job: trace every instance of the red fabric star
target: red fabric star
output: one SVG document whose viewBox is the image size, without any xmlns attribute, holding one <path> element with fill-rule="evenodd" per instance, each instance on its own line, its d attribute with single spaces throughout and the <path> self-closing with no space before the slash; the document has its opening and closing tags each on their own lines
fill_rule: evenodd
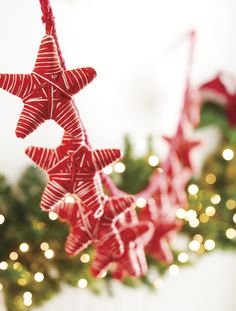
<svg viewBox="0 0 236 311">
<path fill-rule="evenodd" d="M 175 212 L 176 210 L 169 200 L 167 203 L 167 198 L 163 199 L 162 197 L 163 195 L 159 193 L 154 199 L 149 199 L 147 204 L 144 208 L 140 210 L 139 217 L 141 221 L 147 220 L 151 221 L 154 226 L 154 233 L 151 239 L 147 245 L 145 249 L 147 253 L 156 259 L 168 264 L 173 263 L 173 255 L 170 246 L 169 242 L 181 227 L 181 223 L 176 221 Z"/>
<path fill-rule="evenodd" d="M 41 208 L 44 210 L 52 210 L 54 206 L 62 200 L 67 193 L 75 194 L 88 209 L 96 210 L 95 216 L 100 218 L 103 208 L 101 194 L 98 188 L 97 172 L 101 171 L 102 169 L 120 158 L 121 154 L 120 150 L 116 149 L 92 150 L 85 145 L 79 144 L 75 137 L 70 143 L 64 143 L 56 149 L 52 149 L 36 147 L 27 148 L 26 153 L 38 166 L 47 171 L 49 177 L 49 181 L 41 200 Z"/>
<path fill-rule="evenodd" d="M 78 92 L 96 77 L 96 71 L 92 68 L 85 68 L 70 70 L 63 70 L 61 66 L 56 45 L 53 36 L 45 35 L 42 40 L 34 69 L 31 74 L 0 74 L 0 87 L 12 94 L 21 98 L 24 103 L 24 107 L 22 111 L 17 125 L 16 132 L 17 137 L 24 138 L 32 132 L 41 124 L 46 120 L 51 119 L 55 120 L 64 130 L 72 135 L 82 138 L 83 134 L 81 123 L 75 107 L 72 101 L 72 96 Z"/>
<path fill-rule="evenodd" d="M 124 246 L 117 229 L 115 226 L 115 222 L 118 216 L 132 207 L 134 200 L 132 196 L 121 197 L 106 199 L 104 203 L 104 213 L 99 219 L 95 219 L 93 215 L 95 211 L 89 209 L 79 201 L 72 203 L 68 203 L 64 202 L 56 207 L 54 210 L 59 216 L 61 220 L 66 221 L 71 225 L 71 231 L 67 239 L 66 246 L 66 253 L 70 256 L 76 255 L 83 250 L 90 244 L 92 243 L 101 248 L 110 252 L 115 256 L 120 256 L 124 251 Z"/>
<path fill-rule="evenodd" d="M 192 165 L 190 157 L 190 153 L 192 149 L 200 144 L 199 141 L 186 139 L 182 130 L 180 130 L 174 137 L 170 137 L 164 136 L 163 137 L 171 147 L 171 152 L 175 152 L 178 157 L 180 162 L 186 167 L 192 169 Z"/>
<path fill-rule="evenodd" d="M 153 227 L 151 223 L 146 221 L 140 223 L 137 218 L 135 210 L 131 210 L 126 213 L 121 215 L 119 219 L 116 224 L 122 241 L 124 244 L 124 251 L 122 255 L 118 257 L 113 255 L 109 250 L 98 246 L 96 249 L 96 255 L 91 268 L 91 272 L 93 276 L 98 277 L 108 270 L 111 264 L 115 264 L 117 266 L 113 272 L 113 277 L 119 279 L 123 279 L 127 275 L 134 277 L 140 277 L 146 274 L 148 269 L 145 255 L 144 248 L 145 244 L 150 240 L 153 233 Z"/>
</svg>

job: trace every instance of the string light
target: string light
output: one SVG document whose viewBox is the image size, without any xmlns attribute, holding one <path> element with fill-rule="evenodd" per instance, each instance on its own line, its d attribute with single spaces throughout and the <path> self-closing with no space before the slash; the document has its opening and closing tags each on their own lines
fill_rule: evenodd
<svg viewBox="0 0 236 311">
<path fill-rule="evenodd" d="M 193 195 L 197 195 L 198 191 L 199 191 L 199 187 L 196 185 L 195 184 L 191 184 L 190 186 L 189 184 L 188 190 L 189 194 Z"/>
<path fill-rule="evenodd" d="M 1 225 L 5 222 L 5 218 L 1 213 L 0 215 L 0 225 Z"/>
<path fill-rule="evenodd" d="M 236 230 L 232 228 L 228 228 L 226 231 L 226 237 L 229 239 L 234 239 L 236 236 Z"/>
<path fill-rule="evenodd" d="M 26 292 L 23 294 L 24 304 L 26 306 L 31 306 L 32 304 L 32 293 L 30 292 Z"/>
<path fill-rule="evenodd" d="M 136 206 L 140 208 L 144 208 L 145 207 L 147 203 L 145 198 L 140 197 L 140 199 L 139 197 L 136 201 Z"/>
<path fill-rule="evenodd" d="M 209 216 L 204 213 L 202 213 L 199 218 L 202 223 L 207 223 L 209 220 Z"/>
<path fill-rule="evenodd" d="M 78 282 L 78 287 L 82 289 L 86 288 L 88 284 L 88 281 L 85 279 L 80 279 Z"/>
<path fill-rule="evenodd" d="M 18 262 L 17 262 L 15 263 L 14 263 L 13 267 L 15 270 L 19 270 L 22 269 L 22 265 Z"/>
<path fill-rule="evenodd" d="M 110 175 L 113 171 L 113 169 L 111 165 L 108 166 L 103 169 L 103 172 L 108 175 Z"/>
<path fill-rule="evenodd" d="M 226 201 L 226 207 L 230 210 L 234 209 L 236 206 L 236 201 L 231 199 L 230 199 Z"/>
<path fill-rule="evenodd" d="M 169 274 L 173 276 L 177 275 L 179 272 L 179 267 L 176 265 L 174 264 L 170 266 L 168 270 L 169 270 Z"/>
<path fill-rule="evenodd" d="M 9 256 L 10 259 L 14 261 L 18 259 L 19 256 L 18 255 L 16 252 L 11 252 Z"/>
<path fill-rule="evenodd" d="M 43 222 L 38 222 L 36 226 L 36 228 L 40 231 L 44 229 L 45 227 L 45 223 Z"/>
<path fill-rule="evenodd" d="M 23 299 L 27 300 L 31 300 L 32 298 L 32 293 L 30 292 L 25 292 L 23 295 Z"/>
<path fill-rule="evenodd" d="M 40 272 L 36 272 L 38 273 L 35 273 L 34 277 L 35 281 L 39 283 L 43 281 L 44 279 L 44 274 Z"/>
<path fill-rule="evenodd" d="M 219 194 L 215 194 L 211 196 L 210 200 L 212 204 L 219 204 L 221 200 L 221 198 Z"/>
<path fill-rule="evenodd" d="M 47 249 L 49 250 L 46 250 L 44 254 L 47 259 L 52 259 L 54 256 L 54 251 L 51 249 Z"/>
<path fill-rule="evenodd" d="M 158 165 L 160 161 L 158 157 L 156 155 L 152 155 L 148 158 L 148 162 L 150 166 L 154 167 Z"/>
<path fill-rule="evenodd" d="M 182 263 L 186 263 L 189 259 L 189 257 L 187 253 L 181 252 L 178 256 L 178 261 Z"/>
<path fill-rule="evenodd" d="M 0 282 L 0 292 L 3 288 L 3 286 Z"/>
<path fill-rule="evenodd" d="M 226 148 L 227 149 L 223 150 L 222 155 L 225 160 L 228 161 L 232 160 L 234 156 L 234 153 L 232 149 Z"/>
<path fill-rule="evenodd" d="M 58 219 L 58 215 L 54 212 L 50 211 L 48 215 L 48 216 L 50 220 L 54 221 Z"/>
<path fill-rule="evenodd" d="M 215 215 L 216 211 L 216 209 L 212 206 L 208 206 L 205 211 L 206 215 L 210 217 Z"/>
<path fill-rule="evenodd" d="M 192 240 L 189 244 L 189 249 L 192 251 L 198 251 L 200 247 L 200 245 L 199 241 L 195 240 Z"/>
<path fill-rule="evenodd" d="M 0 270 L 6 270 L 8 267 L 8 263 L 4 261 L 3 261 L 1 262 L 0 263 Z"/>
<path fill-rule="evenodd" d="M 21 243 L 19 249 L 20 247 L 20 251 L 24 253 L 28 251 L 29 249 L 29 245 L 26 243 Z"/>
<path fill-rule="evenodd" d="M 182 208 L 178 208 L 176 211 L 176 217 L 180 219 L 185 219 L 186 215 L 186 210 Z"/>
<path fill-rule="evenodd" d="M 199 223 L 199 219 L 196 218 L 189 221 L 189 226 L 193 228 L 194 228 L 198 227 L 200 222 Z"/>
<path fill-rule="evenodd" d="M 45 251 L 49 249 L 49 244 L 46 242 L 42 242 L 40 246 L 41 250 Z"/>
<path fill-rule="evenodd" d="M 21 278 L 18 280 L 18 284 L 21 286 L 25 286 L 27 284 L 27 280 L 23 278 Z"/>
<path fill-rule="evenodd" d="M 80 261 L 83 263 L 88 263 L 90 261 L 90 257 L 89 254 L 82 254 L 80 258 Z"/>
<path fill-rule="evenodd" d="M 213 250 L 215 247 L 215 241 L 211 239 L 207 239 L 204 244 L 205 249 L 209 251 Z"/>
<path fill-rule="evenodd" d="M 189 221 L 196 219 L 197 215 L 197 212 L 194 210 L 191 209 L 187 211 L 186 214 L 186 220 Z"/>
<path fill-rule="evenodd" d="M 193 239 L 199 242 L 200 243 L 204 242 L 203 241 L 203 239 L 202 235 L 198 234 L 194 235 Z"/>
<path fill-rule="evenodd" d="M 233 220 L 235 224 L 236 222 L 236 212 L 233 216 Z"/>
<path fill-rule="evenodd" d="M 115 172 L 119 173 L 123 173 L 125 170 L 126 169 L 124 163 L 120 162 L 119 162 L 115 164 L 114 168 Z"/>
<path fill-rule="evenodd" d="M 216 176 L 214 174 L 210 173 L 208 174 L 207 174 L 205 179 L 207 183 L 211 185 L 215 183 L 216 181 Z"/>
</svg>

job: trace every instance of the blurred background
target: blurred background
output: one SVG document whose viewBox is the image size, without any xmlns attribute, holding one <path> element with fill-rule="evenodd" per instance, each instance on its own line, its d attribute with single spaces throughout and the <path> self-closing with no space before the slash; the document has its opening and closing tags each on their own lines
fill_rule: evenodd
<svg viewBox="0 0 236 311">
<path fill-rule="evenodd" d="M 137 154 L 142 154 L 146 149 L 146 138 L 148 134 L 153 134 L 155 150 L 164 158 L 167 146 L 160 141 L 160 136 L 173 134 L 176 128 L 183 98 L 189 43 L 184 36 L 193 28 L 197 33 L 197 37 L 192 80 L 194 85 L 198 85 L 212 77 L 222 70 L 236 74 L 236 2 L 232 0 L 181 0 L 175 1 L 145 0 L 53 0 L 52 4 L 57 25 L 59 39 L 68 69 L 89 66 L 95 67 L 98 74 L 97 78 L 76 96 L 76 102 L 93 146 L 97 148 L 122 147 L 124 135 L 129 134 L 133 140 Z M 90 310 L 94 307 L 98 310 L 139 310 L 155 308 L 159 310 L 194 311 L 236 311 L 235 289 L 236 281 L 235 253 L 217 252 L 203 256 L 194 266 L 181 270 L 176 276 L 166 276 L 162 281 L 161 290 L 152 294 L 146 289 L 128 289 L 114 281 L 114 297 L 96 296 L 83 289 L 73 289 L 66 286 L 60 294 L 43 306 L 35 310 L 41 311 L 54 310 Z M 0 3 L 0 26 L 1 50 L 0 71 L 4 73 L 26 73 L 32 71 L 44 28 L 41 22 L 41 12 L 38 0 L 7 0 Z M 21 100 L 0 90 L 0 170 L 12 183 L 17 180 L 25 167 L 32 163 L 23 152 L 28 145 L 55 147 L 61 142 L 62 130 L 52 121 L 48 121 L 23 141 L 16 138 L 14 131 L 22 105 Z M 202 134 L 206 140 L 205 145 L 217 139 L 212 131 Z M 1 296 L 0 291 L 0 310 L 5 310 Z"/>
</svg>

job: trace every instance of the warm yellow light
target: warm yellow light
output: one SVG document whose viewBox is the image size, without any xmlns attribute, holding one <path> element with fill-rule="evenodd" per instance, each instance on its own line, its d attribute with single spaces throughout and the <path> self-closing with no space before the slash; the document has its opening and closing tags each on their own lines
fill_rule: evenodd
<svg viewBox="0 0 236 311">
<path fill-rule="evenodd" d="M 35 281 L 39 283 L 43 281 L 44 279 L 44 274 L 40 272 L 36 272 L 38 273 L 35 273 L 34 277 Z"/>
<path fill-rule="evenodd" d="M 216 181 L 216 176 L 214 174 L 210 173 L 211 174 L 207 174 L 205 179 L 208 184 L 214 184 Z"/>
<path fill-rule="evenodd" d="M 46 250 L 44 254 L 47 259 L 52 259 L 54 256 L 54 251 L 50 249 Z"/>
<path fill-rule="evenodd" d="M 205 249 L 209 251 L 214 249 L 215 247 L 215 241 L 211 239 L 207 239 L 204 244 Z"/>
<path fill-rule="evenodd" d="M 20 251 L 25 253 L 26 252 L 29 250 L 29 245 L 26 243 L 21 243 L 19 249 L 20 247 Z"/>
<path fill-rule="evenodd" d="M 197 235 L 194 235 L 193 239 L 199 242 L 200 243 L 202 243 L 203 239 L 203 237 L 199 234 L 195 234 Z"/>
<path fill-rule="evenodd" d="M 0 292 L 3 288 L 3 286 L 0 282 Z"/>
<path fill-rule="evenodd" d="M 49 249 L 49 244 L 46 242 L 42 242 L 40 246 L 41 250 L 45 251 Z"/>
<path fill-rule="evenodd" d="M 196 185 L 195 184 L 191 184 L 190 186 L 189 184 L 188 190 L 189 194 L 193 195 L 197 195 L 198 191 L 199 191 L 199 187 Z"/>
<path fill-rule="evenodd" d="M 0 270 L 6 270 L 8 267 L 8 263 L 4 261 L 3 261 L 1 262 L 0 263 Z"/>
<path fill-rule="evenodd" d="M 177 275 L 179 272 L 179 267 L 176 265 L 174 264 L 170 266 L 168 270 L 169 270 L 169 274 L 173 276 Z"/>
<path fill-rule="evenodd" d="M 215 215 L 216 211 L 216 209 L 212 206 L 208 206 L 205 211 L 206 215 L 210 217 Z"/>
<path fill-rule="evenodd" d="M 27 291 L 27 293 L 26 291 L 23 295 L 24 300 L 31 300 L 32 298 L 32 293 Z"/>
<path fill-rule="evenodd" d="M 176 211 L 176 217 L 180 219 L 185 219 L 186 215 L 186 210 L 182 208 L 178 208 Z"/>
<path fill-rule="evenodd" d="M 236 230 L 232 228 L 228 228 L 226 231 L 226 237 L 229 239 L 234 239 L 236 236 Z"/>
<path fill-rule="evenodd" d="M 114 168 L 115 172 L 119 173 L 123 173 L 125 170 L 126 169 L 124 163 L 120 162 L 119 162 L 115 164 Z"/>
<path fill-rule="evenodd" d="M 139 197 L 136 201 L 136 206 L 140 208 L 144 208 L 146 206 L 147 202 L 145 198 L 140 197 L 140 199 Z"/>
<path fill-rule="evenodd" d="M 186 263 L 189 259 L 189 257 L 187 253 L 181 252 L 178 256 L 178 261 L 182 263 Z"/>
<path fill-rule="evenodd" d="M 202 213 L 199 218 L 202 223 L 207 223 L 209 220 L 209 216 L 208 216 L 204 213 Z"/>
<path fill-rule="evenodd" d="M 32 305 L 32 300 L 30 299 L 28 300 L 24 300 L 24 305 L 28 307 Z"/>
<path fill-rule="evenodd" d="M 83 289 L 87 287 L 88 283 L 89 282 L 85 279 L 80 279 L 78 282 L 78 287 Z"/>
<path fill-rule="evenodd" d="M 197 212 L 194 210 L 191 209 L 187 211 L 186 214 L 186 220 L 189 221 L 196 219 L 197 215 Z"/>
<path fill-rule="evenodd" d="M 234 153 L 232 149 L 226 148 L 227 149 L 223 150 L 222 155 L 225 160 L 228 161 L 232 160 L 234 156 Z"/>
<path fill-rule="evenodd" d="M 0 225 L 2 225 L 5 221 L 5 217 L 4 216 L 0 214 Z"/>
<path fill-rule="evenodd" d="M 211 196 L 210 200 L 212 204 L 219 204 L 221 200 L 221 198 L 219 194 L 215 194 Z"/>
<path fill-rule="evenodd" d="M 108 175 L 110 175 L 113 171 L 113 169 L 111 165 L 108 166 L 103 169 L 103 172 Z"/>
<path fill-rule="evenodd" d="M 48 215 L 50 220 L 54 221 L 58 219 L 58 215 L 54 212 L 50 211 Z"/>
<path fill-rule="evenodd" d="M 89 254 L 82 254 L 80 258 L 80 261 L 83 263 L 88 263 L 90 261 L 90 257 Z"/>
<path fill-rule="evenodd" d="M 36 226 L 36 228 L 40 231 L 44 229 L 45 227 L 45 223 L 43 222 L 38 222 Z"/>
<path fill-rule="evenodd" d="M 192 251 L 198 251 L 200 247 L 200 245 L 199 241 L 195 240 L 192 240 L 189 244 L 189 249 Z"/>
<path fill-rule="evenodd" d="M 234 213 L 233 218 L 234 223 L 236 223 L 236 213 L 235 215 Z"/>
<path fill-rule="evenodd" d="M 11 260 L 15 261 L 16 260 L 17 260 L 19 256 L 18 255 L 16 252 L 11 252 L 9 256 Z"/>
<path fill-rule="evenodd" d="M 18 280 L 18 284 L 21 286 L 25 286 L 27 284 L 27 280 L 23 278 L 21 278 Z"/>
<path fill-rule="evenodd" d="M 148 159 L 148 162 L 150 166 L 154 167 L 158 165 L 160 161 L 159 162 L 159 158 L 155 155 L 151 155 Z"/>
<path fill-rule="evenodd" d="M 199 223 L 199 219 L 196 218 L 189 221 L 189 226 L 193 228 L 194 228 L 198 227 L 200 222 Z"/>
<path fill-rule="evenodd" d="M 69 194 L 65 196 L 65 203 L 74 203 L 76 200 L 76 198 L 72 195 Z"/>
<path fill-rule="evenodd" d="M 153 284 L 156 289 L 160 289 L 162 287 L 163 283 L 161 279 L 157 278 L 153 283 Z"/>
<path fill-rule="evenodd" d="M 230 199 L 226 201 L 226 207 L 230 210 L 234 209 L 236 206 L 236 201 L 231 199 Z"/>
<path fill-rule="evenodd" d="M 22 269 L 22 265 L 18 262 L 17 262 L 15 263 L 14 263 L 13 267 L 15 270 L 19 270 Z"/>
</svg>

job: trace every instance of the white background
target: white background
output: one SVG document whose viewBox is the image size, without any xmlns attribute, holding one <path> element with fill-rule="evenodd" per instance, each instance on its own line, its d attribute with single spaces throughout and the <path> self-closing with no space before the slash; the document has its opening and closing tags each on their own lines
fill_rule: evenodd
<svg viewBox="0 0 236 311">
<path fill-rule="evenodd" d="M 107 147 L 121 147 L 124 134 L 130 133 L 136 143 L 139 147 L 147 134 L 152 133 L 156 139 L 163 134 L 170 134 L 174 132 L 181 105 L 186 67 L 188 45 L 182 36 L 194 28 L 198 34 L 193 76 L 193 80 L 196 85 L 212 77 L 221 69 L 236 74 L 236 17 L 236 0 L 164 0 L 53 0 L 59 37 L 68 68 L 92 66 L 97 70 L 98 78 L 76 96 L 77 104 L 93 145 L 98 148 Z M 62 310 L 89 310 L 93 309 L 104 310 L 156 309 L 161 310 L 236 311 L 236 301 L 233 291 L 235 287 L 235 255 L 216 254 L 205 258 L 193 268 L 182 271 L 178 277 L 165 280 L 163 288 L 159 295 L 151 295 L 144 290 L 129 291 L 118 286 L 115 298 L 96 298 L 86 292 L 68 289 L 60 296 L 40 310 L 54 310 L 58 307 Z M 26 73 L 32 70 L 44 27 L 40 23 L 40 8 L 37 0 L 1 0 L 0 5 L 0 72 L 16 73 Z M 25 146 L 34 145 L 55 147 L 60 141 L 63 131 L 52 121 L 48 121 L 24 141 L 16 139 L 14 131 L 22 105 L 21 100 L 0 90 L 0 171 L 6 174 L 11 182 L 17 178 L 25 166 L 31 164 L 24 154 Z M 157 152 L 162 155 L 165 146 L 161 147 Z"/>
</svg>

